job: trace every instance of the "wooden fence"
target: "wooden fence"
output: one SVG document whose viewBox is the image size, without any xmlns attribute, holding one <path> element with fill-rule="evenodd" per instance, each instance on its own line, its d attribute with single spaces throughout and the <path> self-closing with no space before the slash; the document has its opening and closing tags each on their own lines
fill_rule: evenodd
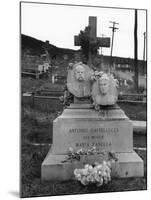
<svg viewBox="0 0 151 200">
<path fill-rule="evenodd" d="M 59 111 L 63 110 L 63 106 L 61 102 L 60 101 L 59 97 L 63 95 L 63 92 L 59 92 L 51 91 L 49 94 L 41 96 L 42 95 L 38 95 L 27 93 L 22 94 L 22 97 L 21 102 L 24 106 L 24 104 L 29 105 L 32 107 L 42 111 L 51 112 Z M 137 101 L 126 99 L 124 99 L 120 100 L 120 98 L 117 102 L 117 103 L 121 103 L 138 104 L 142 104 L 146 105 L 146 100 L 141 100 Z M 131 96 L 135 95 L 141 97 L 141 99 L 146 98 L 146 95 L 134 94 Z M 123 96 L 126 95 L 125 93 Z M 128 97 L 130 96 L 129 94 Z"/>
</svg>

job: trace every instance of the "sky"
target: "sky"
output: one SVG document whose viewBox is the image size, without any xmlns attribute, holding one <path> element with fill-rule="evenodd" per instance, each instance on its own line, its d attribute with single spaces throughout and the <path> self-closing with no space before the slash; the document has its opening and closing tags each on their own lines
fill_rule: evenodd
<svg viewBox="0 0 151 200">
<path fill-rule="evenodd" d="M 114 21 L 120 24 L 115 26 L 119 28 L 114 35 L 113 54 L 111 55 L 116 56 L 134 58 L 134 9 L 104 8 L 106 7 L 94 7 L 63 5 L 46 4 L 26 3 L 21 3 L 21 33 L 35 38 L 44 41 L 49 40 L 50 44 L 63 48 L 68 48 L 77 50 L 79 47 L 74 45 L 74 36 L 79 34 L 80 30 L 84 30 L 85 27 L 88 26 L 88 16 L 97 16 L 97 37 L 99 37 L 103 34 L 107 37 L 112 37 L 112 29 L 108 27 L 113 26 L 109 21 Z M 138 59 L 143 59 L 144 38 L 143 33 L 146 32 L 146 10 L 138 10 Z M 102 50 L 104 55 L 110 55 L 111 48 L 103 48 Z"/>
</svg>

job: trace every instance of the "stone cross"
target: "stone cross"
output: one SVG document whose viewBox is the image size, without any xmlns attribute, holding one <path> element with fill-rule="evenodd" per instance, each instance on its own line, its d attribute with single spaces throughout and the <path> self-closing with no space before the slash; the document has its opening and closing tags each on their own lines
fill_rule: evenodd
<svg viewBox="0 0 151 200">
<path fill-rule="evenodd" d="M 89 22 L 90 32 L 90 36 L 91 40 L 90 43 L 95 41 L 99 41 L 99 47 L 110 47 L 110 38 L 108 37 L 97 37 L 97 17 L 91 16 L 89 16 Z M 76 46 L 80 46 L 81 44 L 81 42 L 78 36 L 74 36 L 74 45 Z M 91 65 L 92 63 L 92 57 L 90 49 L 89 51 L 88 60 L 88 64 Z"/>
<path fill-rule="evenodd" d="M 43 45 L 43 48 L 46 54 L 46 58 L 48 63 L 51 64 L 51 61 L 49 53 L 50 45 L 48 40 L 47 39 Z"/>
</svg>

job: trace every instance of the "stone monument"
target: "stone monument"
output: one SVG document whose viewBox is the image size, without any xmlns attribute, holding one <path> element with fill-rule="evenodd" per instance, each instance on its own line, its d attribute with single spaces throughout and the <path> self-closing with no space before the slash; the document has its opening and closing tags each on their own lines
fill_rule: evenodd
<svg viewBox="0 0 151 200">
<path fill-rule="evenodd" d="M 72 148 L 77 151 L 81 148 L 87 150 L 94 145 L 99 151 L 109 152 L 114 151 L 117 155 L 118 161 L 115 165 L 111 176 L 118 177 L 140 177 L 144 175 L 144 168 L 143 161 L 136 153 L 133 149 L 133 128 L 132 123 L 122 110 L 116 105 L 117 95 L 117 83 L 111 75 L 100 73 L 95 76 L 92 89 L 92 98 L 94 102 L 93 104 L 87 104 L 79 101 L 71 103 L 53 122 L 53 144 L 42 164 L 41 171 L 42 180 L 69 180 L 75 178 L 73 172 L 75 168 L 80 168 L 84 166 L 84 164 L 91 164 L 95 162 L 102 163 L 102 158 L 99 154 L 95 155 L 89 155 L 80 160 L 69 161 L 65 162 L 69 148 Z M 85 91 L 85 85 L 83 85 L 82 89 L 78 89 L 80 83 L 85 80 L 84 73 L 87 73 L 90 69 L 77 65 L 69 73 L 67 86 L 71 93 L 72 92 L 75 97 L 80 97 L 87 96 L 91 90 L 89 80 L 86 86 L 88 86 Z M 78 79 L 79 83 L 75 83 Z"/>
</svg>

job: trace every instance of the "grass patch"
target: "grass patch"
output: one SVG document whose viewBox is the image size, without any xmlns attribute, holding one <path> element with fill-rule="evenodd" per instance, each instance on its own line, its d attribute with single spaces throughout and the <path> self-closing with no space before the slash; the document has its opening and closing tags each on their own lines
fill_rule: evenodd
<svg viewBox="0 0 151 200">
<path fill-rule="evenodd" d="M 44 88 L 48 89 L 52 91 L 58 91 L 63 90 L 64 86 L 64 84 L 52 84 L 50 78 L 40 79 L 34 79 L 30 77 L 22 77 L 21 82 L 21 86 L 23 94 L 25 92 L 34 92 L 32 91 L 37 90 L 41 88 L 41 89 Z"/>
<path fill-rule="evenodd" d="M 49 148 L 48 146 L 42 147 L 35 147 L 28 145 L 27 144 L 25 148 L 24 144 L 23 147 L 22 151 L 25 151 L 22 155 L 22 184 L 21 191 L 22 189 L 21 197 L 42 196 L 55 195 L 76 194 L 96 193 L 109 192 L 128 191 L 139 190 L 146 190 L 146 152 L 138 151 L 136 152 L 143 158 L 145 165 L 145 176 L 141 178 L 112 179 L 112 180 L 109 184 L 104 186 L 100 188 L 98 188 L 95 186 L 88 187 L 90 186 L 85 187 L 78 182 L 76 181 L 41 181 L 41 164 L 47 153 Z"/>
<path fill-rule="evenodd" d="M 139 104 L 135 103 L 137 104 L 131 103 L 118 103 L 118 105 L 119 105 L 121 109 L 123 109 L 126 115 L 132 120 L 145 121 L 147 120 L 146 105 L 147 104 Z"/>
<path fill-rule="evenodd" d="M 22 197 L 39 196 L 56 195 L 75 194 L 97 193 L 108 192 L 128 191 L 141 190 L 146 190 L 146 153 L 142 153 L 140 150 L 138 153 L 143 159 L 145 163 L 145 176 L 141 178 L 112 179 L 112 180 L 109 184 L 104 186 L 100 188 L 95 187 L 97 186 L 86 187 L 82 186 L 79 182 L 75 181 L 41 181 L 41 175 L 40 171 L 42 162 L 47 153 L 49 148 L 47 147 L 38 148 L 36 147 L 32 147 L 28 146 L 28 151 L 25 153 L 23 154 L 22 171 Z M 28 152 L 28 159 L 23 157 L 26 155 L 27 157 L 27 152 Z"/>
</svg>

